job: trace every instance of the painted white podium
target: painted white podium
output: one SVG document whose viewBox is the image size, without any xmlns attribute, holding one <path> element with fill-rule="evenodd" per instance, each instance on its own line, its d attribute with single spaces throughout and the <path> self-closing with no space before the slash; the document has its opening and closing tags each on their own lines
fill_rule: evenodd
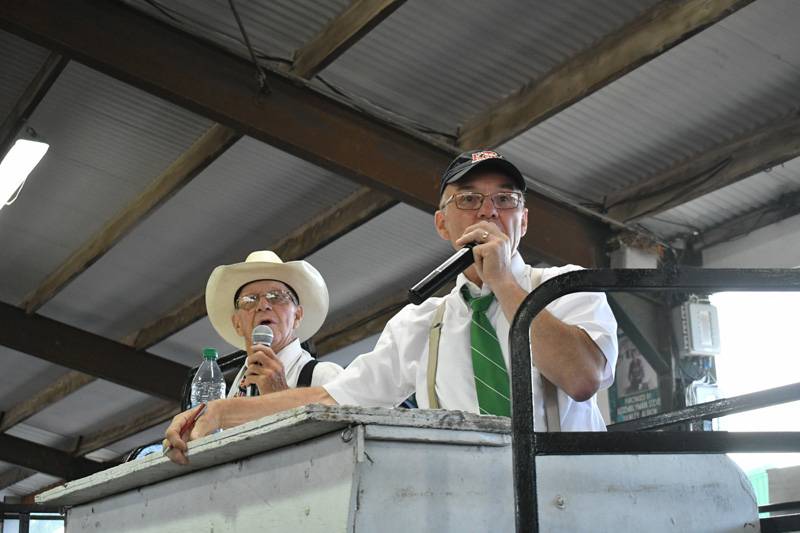
<svg viewBox="0 0 800 533">
<path fill-rule="evenodd" d="M 370 409 L 346 407 L 307 406 L 264 418 L 190 443 L 190 467 L 176 466 L 160 455 L 153 455 L 71 482 L 37 496 L 37 503 L 68 506 L 66 532 L 163 532 L 234 531 L 371 532 L 514 531 L 510 425 L 507 419 L 449 411 Z M 755 496 L 743 473 L 724 455 L 611 455 L 607 456 L 550 456 L 537 458 L 540 525 L 542 531 L 593 531 L 751 532 L 759 530 Z"/>
</svg>

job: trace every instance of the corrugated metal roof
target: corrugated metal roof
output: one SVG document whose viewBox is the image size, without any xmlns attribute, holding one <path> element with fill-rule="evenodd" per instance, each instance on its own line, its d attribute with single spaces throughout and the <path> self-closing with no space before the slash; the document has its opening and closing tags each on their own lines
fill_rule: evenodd
<svg viewBox="0 0 800 533">
<path fill-rule="evenodd" d="M 323 27 L 350 3 L 346 0 L 328 0 L 321 2 L 310 0 L 272 0 L 268 2 L 253 0 L 239 0 L 234 4 L 251 43 L 256 51 L 271 56 L 291 60 L 295 50 L 311 40 Z M 155 1 L 135 0 L 123 0 L 128 4 L 187 32 L 192 33 L 226 48 L 243 57 L 250 58 L 234 16 L 227 1 L 219 0 L 200 2 L 189 0 L 161 0 Z"/>
<path fill-rule="evenodd" d="M 778 165 L 767 172 L 763 172 L 660 214 L 654 218 L 646 218 L 641 221 L 642 225 L 659 234 L 669 237 L 703 231 L 775 202 L 784 194 L 800 191 L 800 158 L 796 158 L 782 165 Z"/>
<path fill-rule="evenodd" d="M 4 249 L 4 259 L 0 264 L 0 300 L 16 304 L 73 251 L 98 230 L 120 209 L 140 194 L 143 189 L 195 141 L 210 125 L 209 121 L 78 64 L 70 63 L 37 108 L 29 122 L 50 144 L 50 149 L 43 160 L 31 174 L 19 199 L 13 205 L 0 209 L 0 249 Z"/>
<path fill-rule="evenodd" d="M 598 2 L 594 0 L 576 0 L 568 2 L 502 0 L 488 3 L 481 0 L 448 0 L 436 2 L 408 1 L 322 72 L 322 77 L 341 88 L 435 130 L 453 134 L 460 123 L 531 81 L 539 78 L 554 67 L 633 18 L 653 4 L 656 0 L 631 0 Z"/>
<path fill-rule="evenodd" d="M 33 79 L 49 54 L 49 51 L 4 31 L 0 31 L 0 56 L 2 60 L 2 68 L 0 68 L 0 125 L 4 121 L 28 85 Z"/>
<path fill-rule="evenodd" d="M 596 202 L 610 192 L 622 189 L 664 171 L 688 158 L 757 128 L 797 109 L 800 90 L 800 35 L 795 29 L 800 16 L 800 3 L 789 0 L 775 0 L 768 2 L 755 2 L 570 107 L 501 147 L 530 177 Z"/>
<path fill-rule="evenodd" d="M 50 384 L 67 371 L 67 369 L 0 345 L 0 364 L 6 371 L 0 373 L 0 412 L 4 412 L 30 395 L 31 391 L 35 391 Z"/>
<path fill-rule="evenodd" d="M 203 291 L 209 275 L 215 266 L 243 261 L 250 251 L 269 247 L 311 218 L 356 190 L 356 185 L 325 170 L 246 136 L 235 144 L 41 309 L 42 314 L 104 336 L 119 338 L 131 333 L 180 304 Z"/>
<path fill-rule="evenodd" d="M 157 406 L 161 402 L 152 396 L 102 380 L 96 380 L 72 393 L 60 401 L 37 413 L 26 421 L 26 424 L 58 435 L 71 435 L 73 439 L 81 435 L 87 435 L 99 430 L 117 425 Z M 157 375 L 152 379 L 158 379 Z"/>
</svg>

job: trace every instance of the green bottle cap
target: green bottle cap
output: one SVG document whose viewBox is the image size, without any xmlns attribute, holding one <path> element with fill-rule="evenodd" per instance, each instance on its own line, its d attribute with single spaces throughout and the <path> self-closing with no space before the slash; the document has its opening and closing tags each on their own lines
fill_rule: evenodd
<svg viewBox="0 0 800 533">
<path fill-rule="evenodd" d="M 202 350 L 202 352 L 203 358 L 207 360 L 216 360 L 218 357 L 218 353 L 216 349 L 211 347 L 207 347 Z"/>
</svg>

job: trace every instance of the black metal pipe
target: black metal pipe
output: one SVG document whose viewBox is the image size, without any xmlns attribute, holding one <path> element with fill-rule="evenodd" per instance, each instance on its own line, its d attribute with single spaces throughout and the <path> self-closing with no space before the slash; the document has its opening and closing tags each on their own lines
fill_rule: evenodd
<svg viewBox="0 0 800 533">
<path fill-rule="evenodd" d="M 538 514 L 536 488 L 535 452 L 537 436 L 534 429 L 531 380 L 530 323 L 552 301 L 564 295 L 580 292 L 681 291 L 709 290 L 762 291 L 800 291 L 800 271 L 788 269 L 726 269 L 670 268 L 666 269 L 623 269 L 581 270 L 567 273 L 548 280 L 527 296 L 517 311 L 509 332 L 512 381 L 512 457 L 515 500 L 515 519 L 517 532 L 538 532 Z"/>
</svg>

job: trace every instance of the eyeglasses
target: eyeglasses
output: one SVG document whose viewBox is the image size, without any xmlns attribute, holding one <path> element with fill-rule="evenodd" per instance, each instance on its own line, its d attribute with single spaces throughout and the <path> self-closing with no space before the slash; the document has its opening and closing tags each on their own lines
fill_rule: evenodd
<svg viewBox="0 0 800 533">
<path fill-rule="evenodd" d="M 464 192 L 453 194 L 442 205 L 442 209 L 450 203 L 454 202 L 457 208 L 463 210 L 477 210 L 481 208 L 486 197 L 490 198 L 495 208 L 500 209 L 514 209 L 518 207 L 522 204 L 522 193 L 514 191 L 502 191 L 489 194 L 484 194 L 476 192 Z"/>
<path fill-rule="evenodd" d="M 291 292 L 287 290 L 280 289 L 278 290 L 272 290 L 257 294 L 252 294 L 240 296 L 235 302 L 236 309 L 249 310 L 255 309 L 262 298 L 265 298 L 270 305 L 285 305 L 291 302 L 297 304 L 297 302 Z"/>
</svg>

